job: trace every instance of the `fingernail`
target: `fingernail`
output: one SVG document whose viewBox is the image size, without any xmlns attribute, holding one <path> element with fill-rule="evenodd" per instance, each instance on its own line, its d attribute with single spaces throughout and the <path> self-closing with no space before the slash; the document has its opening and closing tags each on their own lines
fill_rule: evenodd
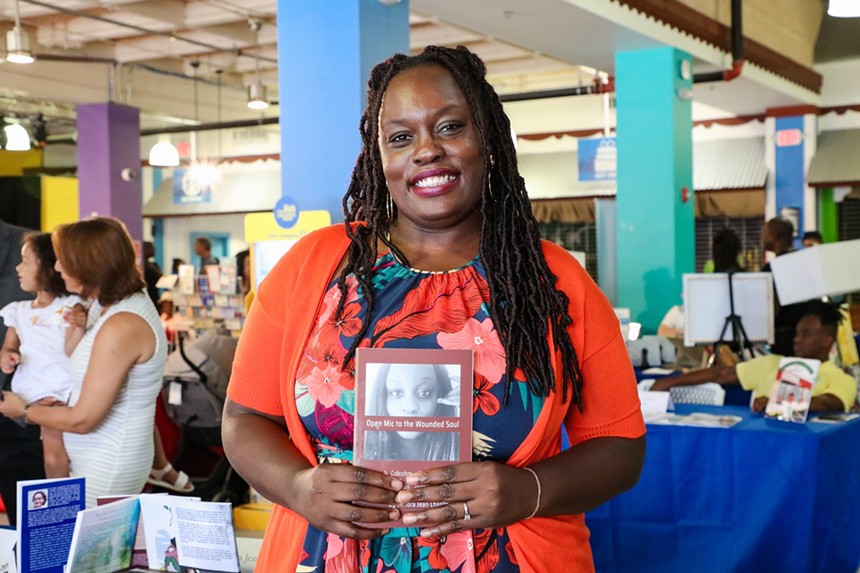
<svg viewBox="0 0 860 573">
<path fill-rule="evenodd" d="M 414 514 L 409 513 L 405 515 L 404 514 L 403 521 L 405 525 L 411 525 L 417 523 L 418 519 L 416 515 Z"/>
<path fill-rule="evenodd" d="M 425 529 L 421 531 L 420 536 L 426 538 L 434 537 L 435 535 L 435 531 L 426 529 Z"/>
<path fill-rule="evenodd" d="M 406 477 L 406 481 L 407 485 L 415 485 L 425 483 L 427 480 L 427 476 L 422 474 L 413 474 L 415 475 L 410 475 Z"/>
<path fill-rule="evenodd" d="M 403 482 L 399 479 L 392 479 L 391 483 L 391 487 L 395 489 L 402 489 L 403 485 Z"/>
<path fill-rule="evenodd" d="M 396 496 L 395 501 L 398 503 L 407 503 L 413 499 L 413 494 L 407 491 L 400 491 Z"/>
<path fill-rule="evenodd" d="M 393 510 L 389 512 L 388 516 L 389 520 L 395 520 L 399 518 L 400 514 L 400 512 L 396 510 Z"/>
</svg>

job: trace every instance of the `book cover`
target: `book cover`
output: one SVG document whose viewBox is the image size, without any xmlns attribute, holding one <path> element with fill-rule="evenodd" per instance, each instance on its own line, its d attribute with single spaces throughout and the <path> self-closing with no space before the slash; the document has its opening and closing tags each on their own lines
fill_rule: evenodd
<svg viewBox="0 0 860 573">
<path fill-rule="evenodd" d="M 142 523 L 142 518 L 139 517 L 132 555 L 132 559 L 131 566 L 148 568 L 148 562 L 147 558 L 143 524 Z M 97 505 L 99 506 L 118 501 L 132 497 L 137 498 L 137 496 L 125 495 L 119 496 L 101 496 L 97 498 Z"/>
<path fill-rule="evenodd" d="M 177 549 L 177 527 L 174 514 L 174 504 L 179 500 L 185 498 L 163 494 L 140 494 L 139 499 L 141 511 L 141 524 L 143 528 L 144 542 L 147 560 L 149 568 L 164 571 L 180 572 Z M 196 497 L 191 499 L 200 501 Z"/>
<path fill-rule="evenodd" d="M 78 512 L 71 545 L 69 552 L 66 573 L 112 573 L 128 569 L 132 566 L 132 557 L 140 511 L 138 499 L 133 496 Z"/>
<path fill-rule="evenodd" d="M 473 352 L 469 350 L 378 348 L 358 348 L 356 357 L 356 398 L 353 455 L 353 465 L 377 470 L 396 477 L 403 477 L 412 472 L 453 463 L 472 461 L 472 420 Z M 402 511 L 419 511 L 427 504 L 406 504 Z M 400 522 L 374 524 L 379 527 L 399 526 Z"/>
<path fill-rule="evenodd" d="M 773 384 L 767 405 L 765 409 L 765 415 L 779 420 L 798 423 L 805 423 L 808 415 L 813 387 L 817 379 L 821 361 L 813 359 L 805 359 L 793 357 L 782 357 L 780 361 L 776 379 Z"/>
<path fill-rule="evenodd" d="M 232 504 L 223 502 L 205 502 L 180 496 L 174 502 L 173 509 L 176 528 L 176 545 L 178 561 L 183 571 L 191 571 L 211 573 L 239 573 L 240 567 L 236 540 L 232 517 Z"/>
<path fill-rule="evenodd" d="M 86 507 L 85 478 L 58 478 L 50 479 L 19 481 L 17 485 L 17 512 L 18 534 L 17 568 L 20 573 L 63 573 L 69 555 L 77 513 Z"/>
<path fill-rule="evenodd" d="M 15 530 L 11 529 L 6 529 L 0 526 L 0 573 L 17 573 L 14 547 L 17 541 L 17 535 Z"/>
</svg>

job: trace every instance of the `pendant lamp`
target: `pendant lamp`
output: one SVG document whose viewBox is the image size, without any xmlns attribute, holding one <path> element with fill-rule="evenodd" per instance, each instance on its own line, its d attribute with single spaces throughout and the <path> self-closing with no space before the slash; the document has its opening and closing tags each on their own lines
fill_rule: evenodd
<svg viewBox="0 0 860 573">
<path fill-rule="evenodd" d="M 24 127 L 18 124 L 10 124 L 4 127 L 4 131 L 6 136 L 6 150 L 11 151 L 27 151 L 31 148 L 29 135 Z"/>
<path fill-rule="evenodd" d="M 828 10 L 827 14 L 833 17 L 848 18 L 860 17 L 860 0 L 829 0 Z"/>
</svg>

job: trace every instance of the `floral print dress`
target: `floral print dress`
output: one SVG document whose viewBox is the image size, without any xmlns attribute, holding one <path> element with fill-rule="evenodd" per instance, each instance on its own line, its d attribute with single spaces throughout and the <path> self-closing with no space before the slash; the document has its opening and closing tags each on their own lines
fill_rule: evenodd
<svg viewBox="0 0 860 573">
<path fill-rule="evenodd" d="M 473 461 L 506 461 L 530 432 L 544 401 L 528 392 L 527 385 L 518 379 L 506 405 L 503 401 L 505 382 L 505 352 L 488 313 L 489 291 L 485 271 L 479 258 L 458 270 L 436 273 L 422 272 L 404 266 L 388 252 L 378 259 L 373 272 L 375 303 L 372 320 L 359 347 L 470 349 L 474 351 L 473 430 Z M 297 571 L 321 573 L 420 573 L 434 571 L 457 573 L 504 573 L 520 571 L 505 529 L 461 531 L 440 539 L 421 539 L 420 528 L 394 528 L 383 537 L 369 541 L 346 539 L 308 526 Z M 297 371 L 296 392 L 297 409 L 314 445 L 319 463 L 349 463 L 352 459 L 355 388 L 354 361 L 341 370 L 342 360 L 367 317 L 366 306 L 353 275 L 347 279 L 347 299 L 340 321 L 333 316 L 341 296 L 335 281 L 331 282 Z"/>
</svg>

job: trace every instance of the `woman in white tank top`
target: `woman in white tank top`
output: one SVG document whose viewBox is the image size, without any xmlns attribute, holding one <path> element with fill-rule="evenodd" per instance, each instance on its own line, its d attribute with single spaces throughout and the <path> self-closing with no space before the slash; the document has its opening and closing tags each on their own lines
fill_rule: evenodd
<svg viewBox="0 0 860 573">
<path fill-rule="evenodd" d="M 58 261 L 56 268 L 62 275 L 68 289 L 93 302 L 88 315 L 91 325 L 71 356 L 72 391 L 68 407 L 26 406 L 15 393 L 5 392 L 0 412 L 10 417 L 23 417 L 26 422 L 63 430 L 72 476 L 86 478 L 87 507 L 95 506 L 99 495 L 139 494 L 146 482 L 153 459 L 153 430 L 156 399 L 160 390 L 167 352 L 167 342 L 158 314 L 146 293 L 130 237 L 123 224 L 113 218 L 95 218 L 59 227 L 53 234 Z"/>
</svg>

